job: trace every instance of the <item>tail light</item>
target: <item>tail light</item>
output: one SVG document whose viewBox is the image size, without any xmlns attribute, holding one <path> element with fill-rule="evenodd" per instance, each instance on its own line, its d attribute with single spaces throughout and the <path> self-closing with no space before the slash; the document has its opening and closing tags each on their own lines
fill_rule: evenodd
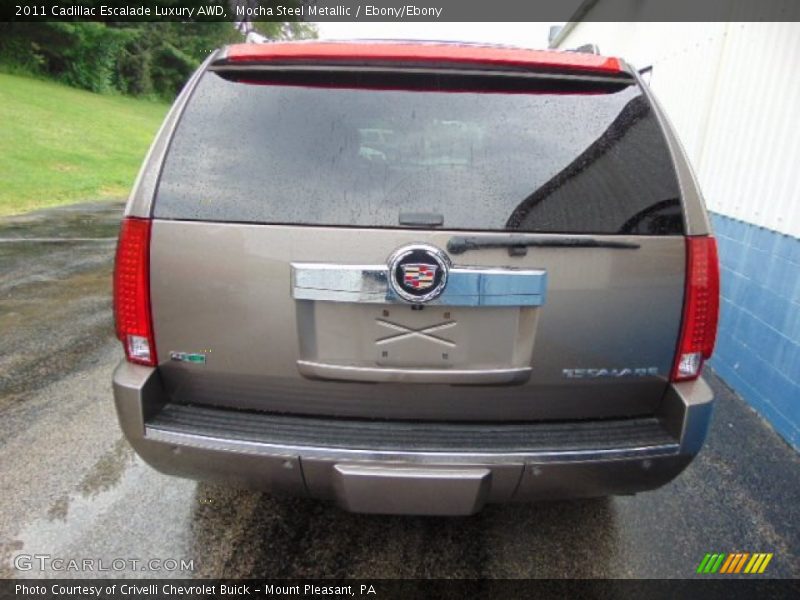
<svg viewBox="0 0 800 600">
<path fill-rule="evenodd" d="M 719 309 L 719 267 L 716 240 L 711 236 L 686 237 L 686 282 L 682 326 L 671 381 L 685 381 L 697 378 L 700 374 L 704 360 L 710 358 L 713 352 L 716 337 Z"/>
<path fill-rule="evenodd" d="M 152 366 L 157 365 L 157 358 L 151 316 L 149 280 L 149 255 L 151 224 L 150 220 L 127 217 L 122 222 L 116 255 L 114 279 L 114 306 L 117 337 L 122 341 L 127 358 L 131 362 Z"/>
</svg>

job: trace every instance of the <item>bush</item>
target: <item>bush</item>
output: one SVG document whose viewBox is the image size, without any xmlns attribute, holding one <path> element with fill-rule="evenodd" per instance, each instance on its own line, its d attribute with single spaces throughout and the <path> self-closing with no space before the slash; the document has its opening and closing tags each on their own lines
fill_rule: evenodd
<svg viewBox="0 0 800 600">
<path fill-rule="evenodd" d="M 0 53 L 5 64 L 16 64 L 32 72 L 45 75 L 73 86 L 97 92 L 110 91 L 118 54 L 130 37 L 128 32 L 108 27 L 101 23 L 35 23 L 14 24 L 4 23 Z"/>
<path fill-rule="evenodd" d="M 70 85 L 96 92 L 116 91 L 127 95 L 156 97 L 170 101 L 175 96 L 192 72 L 212 50 L 224 44 L 242 40 L 241 34 L 229 23 L 151 23 L 147 22 L 105 23 L 82 22 L 32 23 L 6 23 L 0 23 L 0 63 L 6 71 L 27 73 L 52 78 Z M 259 23 L 259 30 L 269 37 L 285 39 L 315 37 L 315 30 L 306 23 Z"/>
</svg>

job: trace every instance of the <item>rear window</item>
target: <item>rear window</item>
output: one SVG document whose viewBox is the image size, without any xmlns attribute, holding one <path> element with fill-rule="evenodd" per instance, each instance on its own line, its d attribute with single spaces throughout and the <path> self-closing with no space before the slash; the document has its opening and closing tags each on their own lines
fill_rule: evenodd
<svg viewBox="0 0 800 600">
<path fill-rule="evenodd" d="M 396 228 L 404 226 L 403 213 L 428 215 L 444 229 L 465 230 L 666 235 L 683 233 L 678 185 L 664 137 L 647 100 L 634 83 L 603 85 L 548 82 L 514 87 L 508 77 L 483 77 L 483 84 L 443 85 L 439 79 L 408 89 L 392 89 L 391 85 L 363 87 L 363 81 L 354 76 L 344 85 L 320 85 L 320 79 L 308 74 L 286 81 L 238 75 L 239 79 L 212 71 L 203 75 L 176 129 L 160 178 L 154 211 L 157 218 L 262 223 Z M 492 88 L 491 79 L 502 83 Z"/>
</svg>

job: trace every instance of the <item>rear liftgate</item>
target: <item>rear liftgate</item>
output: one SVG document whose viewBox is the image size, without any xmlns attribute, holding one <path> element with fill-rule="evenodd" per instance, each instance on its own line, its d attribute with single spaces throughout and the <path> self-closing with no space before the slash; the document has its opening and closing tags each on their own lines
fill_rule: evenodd
<svg viewBox="0 0 800 600">
<path fill-rule="evenodd" d="M 437 383 L 461 385 L 489 385 L 523 383 L 529 376 L 539 306 L 545 302 L 547 276 L 545 270 L 454 266 L 444 251 L 427 244 L 410 244 L 397 249 L 383 265 L 351 265 L 316 263 L 292 263 L 292 294 L 297 303 L 300 356 L 297 365 L 302 375 L 312 378 L 367 382 Z M 411 512 L 419 514 L 440 512 L 445 498 L 449 513 L 470 514 L 478 511 L 493 494 L 510 495 L 523 465 L 489 468 L 367 465 L 333 464 L 332 491 L 342 506 L 360 512 Z M 500 481 L 492 482 L 494 471 Z"/>
</svg>

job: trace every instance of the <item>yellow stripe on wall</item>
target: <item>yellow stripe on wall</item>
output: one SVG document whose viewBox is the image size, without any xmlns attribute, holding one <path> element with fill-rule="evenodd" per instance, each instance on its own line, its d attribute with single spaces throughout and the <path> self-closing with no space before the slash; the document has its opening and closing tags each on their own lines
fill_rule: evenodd
<svg viewBox="0 0 800 600">
<path fill-rule="evenodd" d="M 744 571 L 744 573 L 748 574 L 753 572 L 757 569 L 759 564 L 763 559 L 764 555 L 760 553 L 755 553 L 757 554 L 753 554 L 752 558 L 747 565 Z"/>
<path fill-rule="evenodd" d="M 773 553 L 768 553 L 770 554 L 767 554 L 764 560 L 761 564 L 758 573 L 764 573 L 765 570 L 768 564 L 772 558 L 773 557 Z"/>
</svg>

